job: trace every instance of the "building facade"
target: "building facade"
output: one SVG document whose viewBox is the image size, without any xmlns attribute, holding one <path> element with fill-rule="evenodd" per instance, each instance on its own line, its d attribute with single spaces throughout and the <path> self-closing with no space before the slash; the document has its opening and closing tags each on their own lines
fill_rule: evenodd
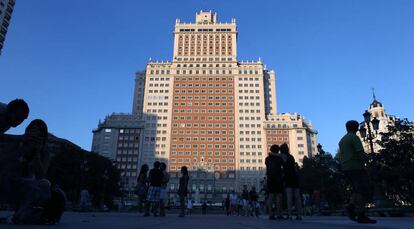
<svg viewBox="0 0 414 229">
<path fill-rule="evenodd" d="M 9 25 L 10 25 L 11 18 L 15 4 L 15 0 L 0 0 L 0 56 L 2 51 L 2 50 L 5 40 Z"/>
<path fill-rule="evenodd" d="M 373 101 L 370 105 L 368 110 L 371 114 L 371 121 L 375 118 L 379 120 L 379 126 L 378 130 L 373 130 L 374 137 L 373 140 L 373 149 L 377 154 L 382 147 L 377 143 L 382 140 L 382 136 L 381 133 L 386 133 L 388 132 L 388 128 L 390 125 L 394 125 L 394 122 L 399 119 L 396 116 L 390 115 L 386 113 L 384 105 L 380 102 L 379 102 L 376 97 L 374 93 L 373 96 Z M 361 138 L 364 147 L 364 151 L 367 153 L 371 153 L 370 144 L 368 138 Z M 365 122 L 361 122 L 360 125 L 365 126 L 366 130 L 368 128 L 367 127 Z M 358 134 L 360 137 L 359 133 Z"/>
<path fill-rule="evenodd" d="M 275 142 L 293 144 L 292 152 L 298 150 L 297 157 L 299 161 L 304 155 L 311 156 L 316 152 L 316 131 L 298 115 L 277 115 L 276 88 L 276 79 L 275 72 L 266 68 L 260 59 L 256 61 L 239 61 L 237 57 L 237 27 L 235 18 L 228 23 L 219 23 L 215 12 L 197 12 L 195 23 L 186 23 L 176 20 L 174 32 L 174 48 L 172 61 L 149 61 L 144 72 L 136 75 L 136 82 L 141 83 L 135 88 L 134 113 L 143 115 L 145 122 L 144 141 L 142 162 L 150 163 L 159 159 L 168 160 L 169 170 L 172 174 L 179 172 L 180 168 L 185 165 L 192 171 L 197 171 L 201 168 L 212 175 L 216 188 L 223 190 L 239 189 L 242 184 L 258 185 L 264 174 L 264 160 L 267 155 L 268 145 L 276 138 Z M 285 125 L 289 126 L 287 136 L 283 136 L 281 142 L 277 132 L 277 137 L 270 136 L 272 132 L 268 133 L 264 123 L 281 122 L 286 121 Z M 195 189 L 210 188 L 206 187 L 195 187 Z M 138 109 L 142 103 L 142 110 Z"/>
<path fill-rule="evenodd" d="M 104 156 L 113 161 L 117 168 L 121 171 L 121 175 L 124 185 L 123 190 L 132 191 L 136 184 L 136 179 L 139 168 L 140 161 L 144 124 L 141 116 L 121 113 L 114 113 L 114 114 L 107 116 L 102 123 L 100 122 L 97 128 L 93 130 L 93 134 L 92 151 Z"/>
<path fill-rule="evenodd" d="M 171 175 L 170 186 L 170 198 L 174 199 L 178 183 L 178 174 L 182 166 L 187 166 L 190 172 L 190 188 L 195 199 L 222 199 L 228 191 L 239 190 L 245 185 L 258 187 L 265 174 L 265 162 L 270 144 L 289 144 L 293 154 L 299 163 L 305 155 L 310 157 L 316 153 L 317 135 L 311 124 L 298 114 L 277 114 L 276 75 L 274 71 L 266 68 L 261 59 L 254 61 L 239 61 L 237 55 L 237 28 L 235 18 L 227 23 L 218 22 L 216 13 L 202 11 L 196 14 L 195 23 L 185 23 L 177 19 L 175 24 L 173 57 L 171 61 L 157 61 L 149 60 L 144 71 L 136 73 L 132 114 L 140 118 L 143 127 L 140 131 L 142 138 L 139 153 L 138 167 L 145 163 L 151 166 L 155 160 L 166 161 Z M 102 144 L 100 140 L 96 140 L 97 145 Z M 103 138 L 97 135 L 97 139 Z"/>
</svg>

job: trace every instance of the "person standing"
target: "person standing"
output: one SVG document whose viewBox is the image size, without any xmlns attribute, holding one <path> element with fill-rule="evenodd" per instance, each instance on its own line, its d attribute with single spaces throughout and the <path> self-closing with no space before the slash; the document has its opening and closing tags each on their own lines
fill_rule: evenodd
<svg viewBox="0 0 414 229">
<path fill-rule="evenodd" d="M 162 171 L 163 175 L 161 187 L 160 200 L 160 216 L 165 216 L 165 204 L 167 197 L 167 187 L 170 177 L 170 176 L 166 169 L 167 166 L 166 163 L 162 162 L 160 166 L 160 170 Z"/>
<path fill-rule="evenodd" d="M 251 210 L 250 215 L 253 216 L 253 212 L 256 217 L 260 216 L 259 215 L 259 210 L 258 206 L 260 207 L 260 205 L 258 205 L 258 195 L 256 191 L 255 185 L 254 187 L 253 185 L 249 193 L 249 198 L 250 204 L 249 202 L 250 208 Z"/>
<path fill-rule="evenodd" d="M 236 214 L 238 205 L 238 199 L 237 195 L 234 190 L 233 190 L 230 195 L 229 199 L 230 203 L 230 213 L 231 215 Z"/>
<path fill-rule="evenodd" d="M 0 103 L 0 134 L 3 134 L 12 127 L 16 127 L 22 123 L 28 117 L 29 113 L 29 108 L 26 102 L 22 99 L 15 99 L 7 104 L 7 105 L 3 103 Z"/>
<path fill-rule="evenodd" d="M 227 194 L 227 195 L 224 201 L 225 212 L 228 217 L 231 213 L 230 206 L 230 194 Z"/>
<path fill-rule="evenodd" d="M 288 213 L 288 218 L 292 220 L 292 205 L 293 197 L 295 200 L 295 206 L 297 213 L 297 220 L 302 220 L 302 210 L 300 193 L 299 186 L 299 179 L 296 168 L 296 163 L 294 157 L 290 154 L 288 145 L 283 143 L 280 147 L 281 154 L 284 156 L 285 161 L 283 165 L 284 171 L 285 188 L 287 197 Z"/>
<path fill-rule="evenodd" d="M 269 220 L 275 220 L 275 210 L 273 206 L 275 203 L 276 207 L 277 219 L 284 219 L 282 215 L 282 196 L 283 188 L 282 167 L 284 162 L 279 152 L 279 145 L 273 145 L 270 147 L 270 151 L 271 151 L 265 160 L 266 168 L 268 196 Z"/>
<path fill-rule="evenodd" d="M 142 213 L 143 207 L 143 205 L 145 205 L 147 195 L 148 187 L 148 182 L 149 182 L 148 178 L 148 174 L 149 168 L 147 164 L 143 164 L 141 167 L 139 174 L 137 178 L 137 185 L 135 191 L 138 197 L 138 210 L 141 214 Z"/>
<path fill-rule="evenodd" d="M 192 213 L 193 203 L 191 199 L 188 199 L 187 202 L 187 215 L 191 215 Z"/>
<path fill-rule="evenodd" d="M 249 216 L 249 192 L 247 188 L 247 185 L 243 185 L 243 188 L 241 196 L 242 202 L 242 215 L 245 216 Z"/>
<path fill-rule="evenodd" d="M 160 163 L 159 161 L 155 161 L 153 165 L 153 169 L 150 170 L 149 175 L 149 180 L 150 184 L 147 195 L 147 199 L 145 208 L 145 212 L 144 216 L 149 216 L 150 214 L 150 208 L 152 204 L 152 208 L 154 216 L 157 216 L 158 207 L 159 207 L 160 198 L 161 186 L 163 177 L 163 173 L 160 169 Z"/>
<path fill-rule="evenodd" d="M 185 199 L 188 193 L 187 187 L 188 185 L 189 179 L 188 170 L 186 166 L 182 166 L 181 169 L 181 176 L 179 180 L 179 184 L 178 193 L 180 201 L 180 212 L 179 217 L 184 217 L 185 215 L 185 211 L 186 207 L 185 203 Z"/>
<path fill-rule="evenodd" d="M 368 199 L 370 194 L 369 189 L 369 180 L 368 175 L 364 167 L 365 158 L 365 154 L 361 140 L 356 134 L 359 128 L 359 122 L 352 120 L 346 123 L 347 134 L 343 136 L 339 143 L 339 159 L 345 176 L 349 181 L 352 187 L 352 193 L 350 203 L 345 209 L 350 219 L 359 223 L 371 224 L 375 224 L 377 220 L 370 219 L 365 213 L 365 208 L 366 200 Z"/>
</svg>

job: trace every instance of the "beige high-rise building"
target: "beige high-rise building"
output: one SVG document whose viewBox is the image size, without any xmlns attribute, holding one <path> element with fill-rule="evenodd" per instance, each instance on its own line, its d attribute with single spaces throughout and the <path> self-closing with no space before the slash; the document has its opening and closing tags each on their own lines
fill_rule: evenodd
<svg viewBox="0 0 414 229">
<path fill-rule="evenodd" d="M 216 12 L 197 12 L 195 23 L 187 23 L 176 20 L 174 34 L 174 48 L 172 61 L 149 61 L 144 72 L 137 73 L 136 78 L 133 113 L 141 115 L 145 122 L 143 141 L 139 164 L 147 163 L 151 165 L 154 160 L 168 160 L 168 169 L 172 175 L 171 192 L 179 186 L 173 179 L 183 165 L 189 168 L 194 183 L 190 184 L 192 191 L 206 194 L 205 198 L 211 198 L 214 193 L 225 193 L 230 190 L 239 189 L 242 184 L 254 185 L 258 186 L 265 173 L 265 161 L 270 143 L 288 143 L 298 161 L 304 156 L 312 156 L 316 151 L 316 132 L 300 115 L 277 114 L 276 89 L 276 79 L 275 72 L 266 68 L 260 59 L 256 61 L 238 61 L 237 56 L 237 28 L 235 18 L 227 23 L 218 22 Z"/>
</svg>

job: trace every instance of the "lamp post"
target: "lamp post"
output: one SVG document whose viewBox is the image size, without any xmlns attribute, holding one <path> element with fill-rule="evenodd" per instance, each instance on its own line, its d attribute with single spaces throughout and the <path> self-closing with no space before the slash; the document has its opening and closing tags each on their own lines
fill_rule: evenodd
<svg viewBox="0 0 414 229">
<path fill-rule="evenodd" d="M 361 125 L 359 130 L 360 134 L 363 139 L 367 139 L 369 143 L 371 153 L 374 153 L 373 139 L 376 137 L 377 131 L 379 129 L 379 125 L 380 121 L 375 117 L 371 120 L 371 113 L 367 110 L 363 113 L 364 121 L 364 125 Z M 375 132 L 375 136 L 374 134 L 372 130 L 376 131 Z M 367 126 L 367 128 L 364 127 Z M 371 127 L 372 124 L 372 129 Z M 367 131 L 368 129 L 368 133 Z"/>
<path fill-rule="evenodd" d="M 372 114 L 367 110 L 366 110 L 363 115 L 364 119 L 364 124 L 362 125 L 361 126 L 359 131 L 361 136 L 363 139 L 367 139 L 369 143 L 371 156 L 369 160 L 374 160 L 372 156 L 375 156 L 374 151 L 373 140 L 377 137 L 379 126 L 380 121 L 375 117 L 371 120 Z M 380 180 L 378 177 L 377 170 L 371 168 L 371 171 L 369 172 L 375 181 L 373 199 L 376 207 L 382 207 L 387 204 L 386 203 L 385 197 L 384 193 L 380 184 L 379 185 Z M 367 126 L 367 128 L 364 127 Z"/>
</svg>

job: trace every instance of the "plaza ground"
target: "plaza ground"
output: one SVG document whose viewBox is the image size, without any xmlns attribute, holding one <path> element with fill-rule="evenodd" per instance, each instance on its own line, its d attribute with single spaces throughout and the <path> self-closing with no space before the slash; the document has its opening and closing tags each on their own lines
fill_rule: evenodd
<svg viewBox="0 0 414 229">
<path fill-rule="evenodd" d="M 375 228 L 410 229 L 414 227 L 414 216 L 399 218 L 386 217 L 380 218 L 375 218 L 379 222 L 374 225 L 361 225 L 350 221 L 344 217 L 322 217 L 318 216 L 310 217 L 306 217 L 301 221 L 286 221 L 270 221 L 264 216 L 259 218 L 234 216 L 214 215 L 193 215 L 180 218 L 175 214 L 170 214 L 165 217 L 144 217 L 135 213 L 86 213 L 66 212 L 63 216 L 60 225 L 51 226 L 31 226 L 31 228 L 55 228 L 88 229 L 92 228 L 141 229 L 149 228 L 154 229 L 183 229 L 187 228 L 198 229 L 260 229 L 274 228 L 293 229 L 299 228 L 314 229 L 334 229 L 351 228 L 355 229 L 364 228 Z M 1 224 L 0 228 L 26 228 L 29 226 L 23 226 L 9 225 Z M 0 216 L 11 214 L 6 212 L 0 212 Z"/>
</svg>

